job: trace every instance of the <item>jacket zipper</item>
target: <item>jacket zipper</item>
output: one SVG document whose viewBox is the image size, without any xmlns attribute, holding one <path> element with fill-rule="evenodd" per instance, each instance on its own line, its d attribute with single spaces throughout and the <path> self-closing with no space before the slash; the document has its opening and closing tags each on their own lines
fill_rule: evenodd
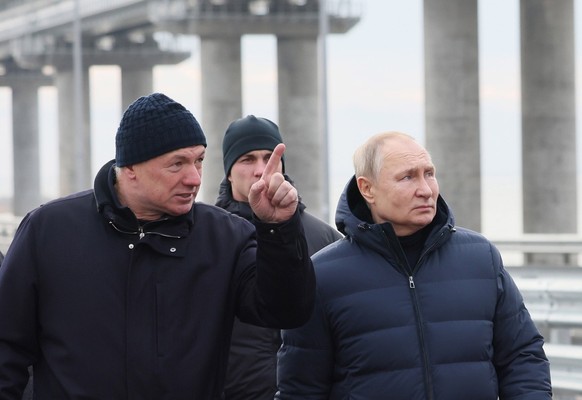
<svg viewBox="0 0 582 400">
<path fill-rule="evenodd" d="M 139 231 L 128 231 L 118 228 L 113 221 L 109 221 L 109 224 L 117 231 L 124 234 L 134 235 L 138 235 L 140 240 L 141 239 L 147 235 L 157 235 L 162 237 L 178 239 L 183 237 L 182 236 L 176 235 L 165 234 L 160 232 L 150 231 L 144 231 L 142 226 L 139 229 Z"/>
<path fill-rule="evenodd" d="M 414 291 L 411 293 L 413 300 L 413 302 L 417 317 L 417 326 L 420 338 L 421 350 L 424 362 L 425 378 L 426 394 L 428 399 L 430 400 L 434 399 L 433 393 L 432 378 L 427 351 L 425 345 L 425 339 L 421 313 L 415 291 L 416 285 L 414 281 L 414 274 L 418 269 L 424 257 L 441 241 L 447 231 L 443 230 L 438 237 L 421 255 L 408 277 L 409 281 L 409 288 Z M 454 227 L 449 226 L 449 231 L 454 231 Z M 407 271 L 409 269 L 405 268 L 403 269 Z"/>
</svg>

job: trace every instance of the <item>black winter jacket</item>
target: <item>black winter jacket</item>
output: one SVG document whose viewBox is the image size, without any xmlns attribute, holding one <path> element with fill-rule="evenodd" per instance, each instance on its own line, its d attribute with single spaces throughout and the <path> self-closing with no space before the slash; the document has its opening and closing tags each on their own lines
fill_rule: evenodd
<svg viewBox="0 0 582 400">
<path fill-rule="evenodd" d="M 312 257 L 316 271 L 317 287 L 316 307 L 311 320 L 300 328 L 283 331 L 283 344 L 279 353 L 278 368 L 279 390 L 276 399 L 329 400 L 498 400 L 551 400 L 549 364 L 543 350 L 543 340 L 533 323 L 516 286 L 504 267 L 498 250 L 480 234 L 461 228 L 455 228 L 452 214 L 443 199 L 439 196 L 436 217 L 416 265 L 409 265 L 391 224 L 373 224 L 353 177 L 338 205 L 336 223 L 346 238 L 331 245 Z"/>
<path fill-rule="evenodd" d="M 20 399 L 28 376 L 26 366 L 33 364 L 35 399 L 170 400 L 219 399 L 222 393 L 232 326 L 235 315 L 248 322 L 274 327 L 299 326 L 307 320 L 312 310 L 314 294 L 314 277 L 298 213 L 285 224 L 250 223 L 215 206 L 196 203 L 187 215 L 140 224 L 130 210 L 119 205 L 114 188 L 114 169 L 111 161 L 97 175 L 94 189 L 51 202 L 29 213 L 21 223 L 0 270 L 0 399 Z"/>
<path fill-rule="evenodd" d="M 237 318 L 234 324 L 225 387 L 225 400 L 272 400 L 276 391 L 276 372 L 277 352 L 281 344 L 280 330 L 260 327 L 242 322 Z M 300 201 L 299 208 L 307 242 L 308 252 L 310 256 L 320 249 L 342 237 L 340 233 L 329 225 L 305 211 L 306 206 Z M 219 194 L 216 205 L 226 210 L 243 217 L 248 220 L 252 220 L 252 211 L 248 203 L 234 200 L 231 186 L 226 178 L 221 182 Z M 285 175 L 286 180 L 293 183 L 289 177 Z"/>
</svg>

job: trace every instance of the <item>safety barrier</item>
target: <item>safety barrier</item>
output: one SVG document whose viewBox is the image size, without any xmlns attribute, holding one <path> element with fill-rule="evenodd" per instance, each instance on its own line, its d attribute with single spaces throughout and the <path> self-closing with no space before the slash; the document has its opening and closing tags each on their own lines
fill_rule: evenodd
<svg viewBox="0 0 582 400">
<path fill-rule="evenodd" d="M 10 214 L 0 214 L 0 251 L 5 254 L 10 244 L 18 226 L 21 220 L 21 218 L 13 216 Z"/>
<path fill-rule="evenodd" d="M 528 266 L 526 267 L 506 267 L 520 289 L 530 313 L 540 328 L 561 329 L 582 329 L 582 267 L 554 267 Z"/>
<path fill-rule="evenodd" d="M 554 399 L 563 398 L 575 398 L 574 395 L 582 395 L 582 346 L 574 346 L 551 344 L 546 344 L 544 348 L 550 361 L 552 385 L 554 390 Z"/>
<path fill-rule="evenodd" d="M 525 266 L 527 267 L 506 267 L 523 295 L 525 304 L 536 324 L 546 339 L 545 350 L 550 362 L 553 388 L 555 393 L 554 399 L 575 399 L 582 394 L 582 345 L 577 343 L 582 343 L 582 268 L 576 267 Z"/>
</svg>

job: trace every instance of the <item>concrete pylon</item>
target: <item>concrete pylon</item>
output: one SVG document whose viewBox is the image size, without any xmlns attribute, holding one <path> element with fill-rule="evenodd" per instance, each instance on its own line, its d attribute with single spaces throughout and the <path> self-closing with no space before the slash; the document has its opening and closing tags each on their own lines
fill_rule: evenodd
<svg viewBox="0 0 582 400">
<path fill-rule="evenodd" d="M 90 64 L 95 65 L 106 60 L 114 64 L 119 65 L 121 70 L 121 103 L 123 111 L 138 98 L 152 93 L 154 86 L 154 75 L 153 70 L 156 65 L 175 65 L 189 58 L 191 55 L 189 51 L 166 50 L 161 49 L 158 43 L 154 39 L 152 35 L 147 35 L 141 43 L 132 42 L 126 35 L 120 34 L 115 36 L 115 46 L 113 51 L 101 52 L 95 52 Z"/>
<path fill-rule="evenodd" d="M 318 46 L 316 37 L 295 37 L 277 36 L 278 73 L 278 101 L 279 125 L 286 147 L 286 172 L 293 179 L 299 194 L 311 213 L 323 219 L 327 219 L 324 208 L 327 201 L 324 197 L 325 191 L 321 189 L 329 183 L 324 181 L 321 163 L 323 148 L 323 134 L 320 130 L 320 108 L 318 88 Z"/>
<path fill-rule="evenodd" d="M 73 69 L 60 64 L 55 75 L 55 81 L 58 93 L 59 137 L 60 183 L 60 196 L 67 195 L 82 190 L 92 188 L 93 179 L 91 171 L 91 147 L 90 124 L 90 102 L 89 75 L 87 66 L 83 70 L 83 87 L 82 91 L 83 101 L 83 109 L 82 132 L 75 132 L 75 124 L 74 105 L 75 97 L 75 86 Z"/>
<path fill-rule="evenodd" d="M 201 74 L 203 78 L 201 83 L 202 117 L 198 118 L 207 139 L 207 148 L 203 171 L 201 200 L 207 203 L 214 204 L 218 195 L 220 183 L 224 177 L 224 172 L 222 158 L 222 139 L 228 125 L 234 120 L 242 117 L 242 88 L 241 47 L 240 36 L 226 37 L 202 37 L 200 42 Z"/>
<path fill-rule="evenodd" d="M 424 0 L 425 102 L 426 143 L 437 169 L 437 176 L 442 194 L 453 210 L 457 224 L 477 231 L 481 231 L 481 177 L 480 154 L 479 105 L 478 11 L 477 0 Z"/>
<path fill-rule="evenodd" d="M 313 214 L 320 216 L 327 213 L 327 206 L 321 206 L 326 191 L 322 190 L 324 184 L 321 157 L 311 155 L 327 150 L 322 148 L 318 122 L 317 47 L 317 37 L 319 33 L 319 0 L 308 0 L 303 2 L 273 1 L 263 2 L 245 1 L 215 2 L 211 4 L 196 2 L 182 2 L 186 9 L 175 14 L 168 8 L 161 8 L 158 13 L 157 26 L 170 32 L 197 35 L 201 38 L 202 80 L 202 127 L 206 132 L 209 143 L 207 151 L 201 197 L 206 202 L 215 202 L 219 184 L 223 177 L 221 149 L 222 137 L 229 122 L 242 116 L 240 53 L 240 36 L 247 34 L 261 34 L 276 35 L 279 43 L 279 119 L 278 123 L 288 144 L 286 170 L 293 174 L 300 194 Z M 359 7 L 352 7 L 351 0 L 345 0 L 328 8 L 329 34 L 347 33 L 359 20 L 359 15 L 354 12 Z"/>
<path fill-rule="evenodd" d="M 568 233 L 577 233 L 577 191 L 575 93 L 574 0 L 547 1 L 543 0 L 520 0 L 521 43 L 522 137 L 523 211 L 524 233 Z M 568 254 L 527 254 L 526 263 L 561 265 L 576 263 L 576 257 Z"/>
<path fill-rule="evenodd" d="M 14 193 L 12 207 L 13 214 L 17 216 L 24 216 L 28 212 L 39 206 L 42 202 L 40 179 L 39 119 L 39 107 L 38 90 L 40 86 L 48 84 L 50 79 L 38 71 L 23 70 L 16 68 L 10 68 L 6 81 L 12 89 L 13 150 L 13 159 Z"/>
<path fill-rule="evenodd" d="M 139 66 L 141 67 L 124 65 L 122 63 L 121 68 L 121 82 L 122 112 L 139 97 L 151 94 L 153 90 L 153 65 Z"/>
</svg>

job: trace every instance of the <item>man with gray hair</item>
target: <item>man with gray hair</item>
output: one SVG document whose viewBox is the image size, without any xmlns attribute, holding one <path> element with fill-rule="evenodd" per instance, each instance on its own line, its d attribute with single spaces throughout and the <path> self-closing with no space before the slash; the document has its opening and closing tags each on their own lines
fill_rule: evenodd
<svg viewBox="0 0 582 400">
<path fill-rule="evenodd" d="M 34 367 L 34 397 L 39 399 L 170 400 L 218 399 L 222 396 L 231 332 L 235 316 L 246 322 L 276 328 L 298 327 L 310 317 L 314 296 L 314 276 L 297 207 L 297 192 L 276 169 L 286 146 L 277 146 L 260 179 L 250 188 L 249 202 L 254 214 L 252 223 L 214 206 L 195 202 L 200 185 L 207 140 L 195 117 L 180 104 L 159 92 L 137 99 L 124 113 L 116 135 L 116 157 L 99 170 L 92 189 L 52 201 L 30 212 L 20 224 L 0 272 L 0 399 L 19 400 L 25 387 L 30 364 Z"/>
<path fill-rule="evenodd" d="M 278 361 L 278 400 L 341 400 L 346 399 L 389 400 L 550 400 L 552 396 L 548 361 L 543 349 L 543 339 L 533 323 L 518 289 L 504 267 L 498 250 L 480 234 L 455 225 L 452 212 L 440 195 L 435 167 L 427 150 L 409 136 L 399 132 L 387 132 L 369 138 L 354 154 L 355 174 L 348 183 L 339 201 L 335 223 L 346 238 L 327 247 L 313 257 L 317 286 L 316 306 L 310 322 L 299 328 L 283 331 L 283 342 Z"/>
</svg>

